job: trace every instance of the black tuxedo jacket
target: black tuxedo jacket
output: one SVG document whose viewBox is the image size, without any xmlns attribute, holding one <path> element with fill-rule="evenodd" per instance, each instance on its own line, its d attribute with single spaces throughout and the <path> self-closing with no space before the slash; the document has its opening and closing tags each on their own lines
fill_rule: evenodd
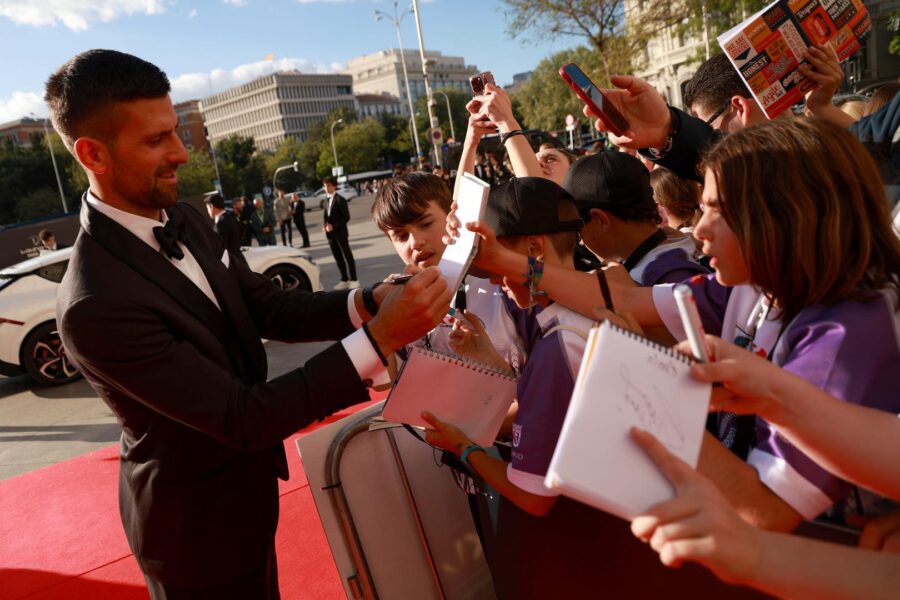
<svg viewBox="0 0 900 600">
<path fill-rule="evenodd" d="M 240 225 L 231 212 L 225 211 L 220 219 L 214 222 L 214 228 L 222 240 L 226 249 L 233 255 L 242 256 L 241 251 L 241 238 Z"/>
<path fill-rule="evenodd" d="M 354 331 L 347 312 L 347 293 L 283 292 L 232 254 L 227 269 L 221 260 L 225 248 L 205 217 L 185 203 L 167 209 L 183 213 L 189 248 L 207 276 L 221 310 L 162 255 L 84 201 L 81 214 L 81 230 L 57 299 L 60 330 L 66 349 L 100 397 L 113 409 L 121 425 L 119 503 L 126 536 L 144 573 L 172 586 L 207 586 L 239 577 L 264 559 L 273 541 L 278 517 L 278 478 L 288 478 L 283 439 L 302 427 L 341 408 L 369 399 L 367 391 L 341 344 L 334 344 L 301 367 L 266 383 L 267 361 L 260 337 L 291 342 L 338 339 Z"/>
<path fill-rule="evenodd" d="M 333 231 L 325 234 L 328 239 L 338 234 L 346 234 L 348 230 L 348 223 L 350 219 L 349 207 L 347 201 L 343 197 L 336 193 L 331 204 L 330 210 L 326 199 L 325 209 L 324 222 L 332 225 Z"/>
</svg>

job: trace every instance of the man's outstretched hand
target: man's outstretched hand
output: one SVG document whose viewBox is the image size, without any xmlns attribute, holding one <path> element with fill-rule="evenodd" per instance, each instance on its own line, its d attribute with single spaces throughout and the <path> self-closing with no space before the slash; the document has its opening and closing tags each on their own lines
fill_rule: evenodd
<svg viewBox="0 0 900 600">
<path fill-rule="evenodd" d="M 378 313 L 368 324 L 369 330 L 379 347 L 383 355 L 387 356 L 398 348 L 419 338 L 438 325 L 447 313 L 452 296 L 437 267 L 428 267 L 415 274 L 406 284 L 393 286 L 379 286 L 389 288 L 379 307 Z"/>
</svg>

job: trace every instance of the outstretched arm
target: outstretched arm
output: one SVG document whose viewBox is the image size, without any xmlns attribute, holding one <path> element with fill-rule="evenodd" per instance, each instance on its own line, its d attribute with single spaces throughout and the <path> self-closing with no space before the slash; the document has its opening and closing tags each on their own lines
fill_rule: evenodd
<svg viewBox="0 0 900 600">
<path fill-rule="evenodd" d="M 675 490 L 675 498 L 657 505 L 632 521 L 632 532 L 659 553 L 661 561 L 667 566 L 678 567 L 685 562 L 699 562 L 726 582 L 749 586 L 780 597 L 820 599 L 889 598 L 895 596 L 900 582 L 900 556 L 850 548 L 785 534 L 757 529 L 742 520 L 716 486 L 672 454 L 650 434 L 634 430 L 633 438 L 671 481 Z"/>
<path fill-rule="evenodd" d="M 897 415 L 839 400 L 805 380 L 741 348 L 712 336 L 707 336 L 707 343 L 714 360 L 705 364 L 694 364 L 692 374 L 701 381 L 720 382 L 724 385 L 714 391 L 711 410 L 757 415 L 776 426 L 779 432 L 804 453 L 827 470 L 844 479 L 893 498 L 900 498 L 900 464 L 895 458 L 900 455 L 900 420 Z"/>
</svg>

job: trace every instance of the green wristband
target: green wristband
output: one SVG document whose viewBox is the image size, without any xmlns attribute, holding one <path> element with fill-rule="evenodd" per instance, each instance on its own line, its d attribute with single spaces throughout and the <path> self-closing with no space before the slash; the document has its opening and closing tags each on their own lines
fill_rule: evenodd
<svg viewBox="0 0 900 600">
<path fill-rule="evenodd" d="M 467 465 L 471 466 L 468 460 L 469 455 L 473 452 L 480 452 L 487 453 L 486 449 L 476 444 L 472 443 L 464 449 L 460 455 L 460 461 Z"/>
</svg>

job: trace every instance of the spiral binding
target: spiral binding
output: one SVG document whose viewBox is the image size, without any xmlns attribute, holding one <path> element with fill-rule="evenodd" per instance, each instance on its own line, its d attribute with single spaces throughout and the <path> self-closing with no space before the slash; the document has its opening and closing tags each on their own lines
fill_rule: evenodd
<svg viewBox="0 0 900 600">
<path fill-rule="evenodd" d="M 609 322 L 610 327 L 615 331 L 651 347 L 671 358 L 690 366 L 697 361 L 691 356 L 678 351 L 673 348 L 665 346 L 655 341 L 619 326 L 613 323 Z"/>
<path fill-rule="evenodd" d="M 500 371 L 492 366 L 478 361 L 470 361 L 433 349 L 429 350 L 418 346 L 412 349 L 413 351 L 430 357 L 439 360 L 463 367 L 481 374 L 487 375 L 491 377 L 499 377 L 508 381 L 517 381 L 516 377 L 507 372 Z"/>
</svg>

